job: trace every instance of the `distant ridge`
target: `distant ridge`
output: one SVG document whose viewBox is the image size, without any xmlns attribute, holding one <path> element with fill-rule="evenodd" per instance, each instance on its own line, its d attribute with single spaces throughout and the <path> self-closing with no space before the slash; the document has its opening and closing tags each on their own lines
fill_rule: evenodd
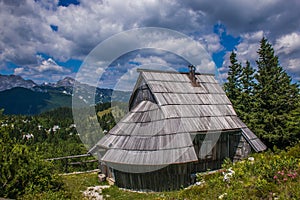
<svg viewBox="0 0 300 200">
<path fill-rule="evenodd" d="M 0 109 L 4 108 L 4 114 L 12 114 L 33 115 L 61 107 L 67 107 L 71 108 L 72 104 L 73 86 L 76 81 L 72 77 L 67 77 L 54 83 L 44 83 L 39 85 L 30 80 L 24 80 L 22 77 L 13 75 L 0 75 Z M 101 103 L 109 102 L 111 101 L 128 102 L 131 92 L 115 91 L 111 89 L 93 88 L 95 87 L 84 84 L 78 83 L 78 89 L 84 92 L 84 96 L 80 97 L 84 104 L 89 106 Z M 94 100 L 92 97 L 92 92 L 96 92 Z"/>
<path fill-rule="evenodd" d="M 0 107 L 4 109 L 4 114 L 12 114 L 33 115 L 38 114 L 45 111 L 60 107 L 71 107 L 71 97 L 60 93 L 46 92 L 48 93 L 42 92 L 38 92 L 25 88 L 20 87 L 16 87 L 11 89 L 0 92 Z"/>
<path fill-rule="evenodd" d="M 18 75 L 1 75 L 0 73 L 0 91 L 3 91 L 11 89 L 16 87 L 20 87 L 30 89 L 32 89 L 36 87 L 45 87 L 43 86 L 52 87 L 73 87 L 74 84 L 76 80 L 70 77 L 65 77 L 64 79 L 60 80 L 55 83 L 47 83 L 47 82 L 40 84 L 38 84 L 31 80 L 26 80 L 20 76 Z"/>
<path fill-rule="evenodd" d="M 26 80 L 21 77 L 22 76 L 12 75 L 1 75 L 0 73 L 0 91 L 2 91 L 17 87 L 29 88 L 33 88 L 33 87 L 37 86 L 37 84 L 31 80 Z"/>
</svg>

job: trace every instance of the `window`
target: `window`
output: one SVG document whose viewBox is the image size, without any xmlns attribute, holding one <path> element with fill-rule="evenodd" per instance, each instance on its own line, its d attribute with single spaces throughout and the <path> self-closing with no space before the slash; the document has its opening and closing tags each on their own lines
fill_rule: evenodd
<svg viewBox="0 0 300 200">
<path fill-rule="evenodd" d="M 212 141 L 210 140 L 207 140 L 203 141 L 199 151 L 198 157 L 201 159 L 212 159 L 213 157 L 213 148 Z"/>
</svg>

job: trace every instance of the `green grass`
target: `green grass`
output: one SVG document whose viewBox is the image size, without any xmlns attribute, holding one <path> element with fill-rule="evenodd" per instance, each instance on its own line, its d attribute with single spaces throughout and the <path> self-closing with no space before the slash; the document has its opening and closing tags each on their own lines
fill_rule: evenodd
<svg viewBox="0 0 300 200">
<path fill-rule="evenodd" d="M 105 199 L 110 200 L 133 200 L 137 199 L 152 200 L 179 200 L 183 199 L 187 200 L 202 199 L 239 199 L 243 200 L 248 199 L 300 199 L 300 143 L 286 151 L 266 152 L 253 155 L 254 161 L 246 159 L 244 161 L 233 163 L 226 161 L 223 167 L 227 169 L 231 168 L 235 173 L 230 179 L 230 181 L 223 181 L 224 175 L 219 172 L 212 174 L 204 174 L 198 175 L 197 179 L 203 181 L 203 184 L 199 186 L 194 186 L 176 191 L 164 192 L 157 192 L 141 193 L 120 189 L 116 186 L 112 186 L 107 189 L 103 189 L 102 193 Z M 87 187 L 99 185 L 97 178 L 97 173 L 82 174 L 62 176 L 64 184 L 64 191 L 52 192 L 47 192 L 43 194 L 39 194 L 26 199 L 83 199 L 82 193 Z M 296 173 L 295 177 L 290 177 L 290 173 Z M 280 174 L 284 172 L 284 176 Z"/>
<path fill-rule="evenodd" d="M 108 200 L 130 200 L 141 199 L 145 200 L 162 199 L 170 200 L 175 199 L 179 199 L 179 195 L 180 191 L 164 192 L 154 192 L 144 193 L 129 191 L 124 190 L 119 188 L 115 186 L 113 186 L 109 188 L 103 190 L 103 196 Z"/>
<path fill-rule="evenodd" d="M 99 185 L 101 184 L 98 181 L 97 172 L 95 172 L 93 173 L 76 174 L 72 175 L 64 175 L 62 176 L 64 184 L 65 184 L 65 189 L 69 194 L 71 199 L 78 199 L 82 198 L 82 193 L 87 187 Z"/>
<path fill-rule="evenodd" d="M 97 171 L 92 173 L 75 174 L 69 175 L 62 175 L 61 177 L 64 184 L 64 186 L 63 190 L 57 191 L 56 192 L 48 191 L 43 193 L 35 194 L 28 194 L 23 196 L 22 199 L 29 200 L 42 200 L 46 199 L 47 200 L 66 199 L 77 200 L 84 199 L 82 192 L 88 188 L 86 187 L 97 186 L 95 185 L 100 185 L 101 183 L 98 182 Z M 102 184 L 106 184 L 108 183 L 103 182 Z"/>
</svg>

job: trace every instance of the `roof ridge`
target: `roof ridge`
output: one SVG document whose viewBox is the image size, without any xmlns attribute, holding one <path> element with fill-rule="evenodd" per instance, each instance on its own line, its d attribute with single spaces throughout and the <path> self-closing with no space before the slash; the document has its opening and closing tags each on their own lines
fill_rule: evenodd
<svg viewBox="0 0 300 200">
<path fill-rule="evenodd" d="M 137 72 L 152 72 L 156 73 L 154 72 L 159 73 L 171 73 L 175 74 L 173 73 L 180 74 L 189 74 L 189 72 L 182 72 L 167 70 L 163 70 L 149 69 L 141 68 L 137 68 Z M 208 75 L 215 76 L 215 74 L 211 73 L 205 73 L 195 72 L 195 75 Z"/>
</svg>

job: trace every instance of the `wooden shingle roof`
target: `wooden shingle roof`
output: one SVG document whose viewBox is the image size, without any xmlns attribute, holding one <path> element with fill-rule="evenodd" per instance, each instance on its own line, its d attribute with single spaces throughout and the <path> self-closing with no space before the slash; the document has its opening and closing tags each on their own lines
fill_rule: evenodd
<svg viewBox="0 0 300 200">
<path fill-rule="evenodd" d="M 107 150 L 101 160 L 110 163 L 114 163 L 138 165 L 159 165 L 197 161 L 197 156 L 194 150 L 191 134 L 204 134 L 223 131 L 241 130 L 243 135 L 255 151 L 264 151 L 266 147 L 237 116 L 230 101 L 221 87 L 212 74 L 200 74 L 196 73 L 197 87 L 193 86 L 187 73 L 170 72 L 147 70 L 139 70 L 140 76 L 134 90 L 137 91 L 141 88 L 148 92 L 142 93 L 134 92 L 129 103 L 130 107 L 130 112 L 104 137 L 96 145 Z"/>
<path fill-rule="evenodd" d="M 98 142 L 98 146 L 108 150 L 102 158 L 102 160 L 111 163 L 117 163 L 137 165 L 165 165 L 173 163 L 179 163 L 197 161 L 197 156 L 193 149 L 193 145 L 191 137 L 181 124 L 179 119 L 166 119 L 163 112 L 160 110 L 158 105 L 150 101 L 142 101 L 133 109 L 106 135 Z M 177 132 L 180 128 L 181 133 Z"/>
</svg>

